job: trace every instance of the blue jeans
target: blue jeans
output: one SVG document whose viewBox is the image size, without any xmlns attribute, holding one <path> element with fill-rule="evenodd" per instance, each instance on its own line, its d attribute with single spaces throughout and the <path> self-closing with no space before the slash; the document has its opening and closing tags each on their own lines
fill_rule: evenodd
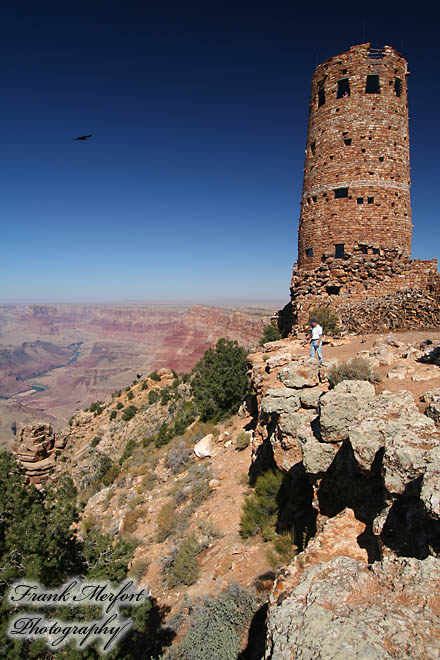
<svg viewBox="0 0 440 660">
<path fill-rule="evenodd" d="M 322 346 L 319 342 L 319 340 L 315 340 L 311 342 L 310 357 L 314 359 L 315 353 L 317 353 L 319 360 L 319 364 L 321 364 L 323 359 L 322 356 Z"/>
</svg>

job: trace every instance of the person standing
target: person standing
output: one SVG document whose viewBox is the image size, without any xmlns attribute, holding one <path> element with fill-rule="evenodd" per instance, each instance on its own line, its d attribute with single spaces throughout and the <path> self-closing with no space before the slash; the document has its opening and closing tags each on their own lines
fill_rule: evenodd
<svg viewBox="0 0 440 660">
<path fill-rule="evenodd" d="M 323 328 L 319 324 L 317 318 L 311 318 L 311 327 L 309 333 L 309 340 L 311 348 L 310 351 L 310 357 L 314 358 L 316 352 L 318 356 L 319 365 L 322 365 L 323 358 L 322 355 Z"/>
</svg>

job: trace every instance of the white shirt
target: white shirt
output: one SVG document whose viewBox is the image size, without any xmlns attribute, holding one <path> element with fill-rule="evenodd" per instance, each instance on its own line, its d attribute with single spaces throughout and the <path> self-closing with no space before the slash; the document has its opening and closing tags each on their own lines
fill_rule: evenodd
<svg viewBox="0 0 440 660">
<path fill-rule="evenodd" d="M 319 340 L 322 335 L 323 335 L 323 330 L 322 328 L 319 324 L 311 328 L 312 340 L 312 341 L 317 340 Z"/>
</svg>

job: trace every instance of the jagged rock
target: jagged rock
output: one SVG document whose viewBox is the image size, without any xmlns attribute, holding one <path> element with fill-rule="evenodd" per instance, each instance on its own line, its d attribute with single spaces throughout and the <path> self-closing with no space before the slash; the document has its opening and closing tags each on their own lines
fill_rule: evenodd
<svg viewBox="0 0 440 660">
<path fill-rule="evenodd" d="M 438 401 L 429 403 L 429 404 L 425 411 L 425 414 L 434 421 L 437 426 L 440 426 L 440 400 Z"/>
<path fill-rule="evenodd" d="M 436 520 L 440 520 L 440 447 L 437 447 L 432 451 L 430 456 L 431 462 L 426 471 L 423 477 L 423 481 L 421 490 L 420 497 L 429 515 Z"/>
<path fill-rule="evenodd" d="M 261 403 L 261 411 L 263 414 L 278 413 L 294 413 L 298 411 L 300 407 L 300 394 L 287 388 L 277 388 L 268 390 Z"/>
<path fill-rule="evenodd" d="M 266 362 L 266 370 L 269 372 L 278 367 L 286 365 L 292 361 L 292 353 L 281 353 L 273 356 L 269 358 Z"/>
<path fill-rule="evenodd" d="M 353 421 L 362 411 L 375 394 L 374 386 L 370 383 L 366 381 L 349 381 L 347 380 L 340 383 L 332 390 L 322 396 L 319 401 L 320 425 L 323 440 L 327 442 L 338 442 L 342 441 L 348 437 L 348 430 Z"/>
<path fill-rule="evenodd" d="M 327 471 L 334 459 L 340 447 L 336 444 L 320 442 L 315 436 L 310 425 L 304 425 L 298 428 L 296 436 L 299 442 L 302 455 L 302 459 L 305 470 L 311 474 L 315 474 Z"/>
<path fill-rule="evenodd" d="M 276 583 L 271 600 L 267 623 L 266 660 L 281 660 L 291 658 L 297 660 L 310 660 L 315 657 L 324 660 L 377 660 L 411 658 L 430 660 L 438 657 L 438 640 L 440 633 L 440 620 L 437 599 L 433 597 L 440 584 L 440 562 L 432 557 L 422 561 L 411 558 L 387 558 L 368 567 L 362 561 L 342 556 L 307 568 L 300 581 L 277 597 L 280 585 Z"/>
<path fill-rule="evenodd" d="M 40 483 L 45 480 L 51 471 L 55 464 L 55 458 L 54 454 L 55 448 L 62 448 L 65 443 L 65 437 L 58 443 L 56 443 L 56 436 L 51 424 L 35 424 L 23 427 L 12 448 L 13 452 L 24 468 L 26 475 L 32 483 Z"/>
<path fill-rule="evenodd" d="M 213 434 L 208 434 L 202 438 L 199 442 L 197 442 L 193 449 L 195 455 L 199 458 L 206 458 L 212 456 L 214 443 L 214 438 Z"/>
<path fill-rule="evenodd" d="M 307 408 L 312 408 L 317 409 L 320 396 L 324 393 L 322 390 L 315 388 L 311 388 L 309 389 L 305 389 L 301 391 L 300 396 L 300 402 L 302 407 Z"/>
<path fill-rule="evenodd" d="M 309 360 L 310 361 L 299 362 L 299 361 L 281 369 L 278 374 L 279 380 L 285 385 L 290 388 L 300 389 L 306 387 L 314 387 L 319 384 L 319 367 L 318 362 Z"/>
<path fill-rule="evenodd" d="M 429 390 L 422 395 L 421 394 L 420 400 L 423 402 L 431 403 L 432 402 L 440 402 L 440 388 L 436 388 Z"/>
<path fill-rule="evenodd" d="M 387 373 L 387 378 L 390 379 L 397 379 L 402 380 L 406 378 L 408 373 L 408 369 L 406 366 L 402 365 L 398 365 L 391 370 Z"/>
</svg>

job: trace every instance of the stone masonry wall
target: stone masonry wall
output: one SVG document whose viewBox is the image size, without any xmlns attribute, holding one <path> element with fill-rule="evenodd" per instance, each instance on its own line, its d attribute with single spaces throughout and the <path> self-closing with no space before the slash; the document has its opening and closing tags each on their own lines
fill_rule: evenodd
<svg viewBox="0 0 440 660">
<path fill-rule="evenodd" d="M 351 47 L 349 51 L 334 57 L 317 67 L 312 79 L 311 97 L 298 244 L 298 265 L 300 269 L 312 269 L 319 266 L 323 252 L 334 253 L 336 244 L 342 245 L 350 253 L 357 242 L 378 244 L 382 247 L 400 247 L 405 257 L 410 257 L 412 228 L 409 187 L 410 183 L 407 94 L 407 63 L 401 55 L 387 45 L 380 51 L 371 50 L 369 43 Z M 366 93 L 367 85 L 374 93 Z M 374 91 L 375 81 L 379 87 Z M 338 198 L 338 194 L 347 196 Z"/>
</svg>

